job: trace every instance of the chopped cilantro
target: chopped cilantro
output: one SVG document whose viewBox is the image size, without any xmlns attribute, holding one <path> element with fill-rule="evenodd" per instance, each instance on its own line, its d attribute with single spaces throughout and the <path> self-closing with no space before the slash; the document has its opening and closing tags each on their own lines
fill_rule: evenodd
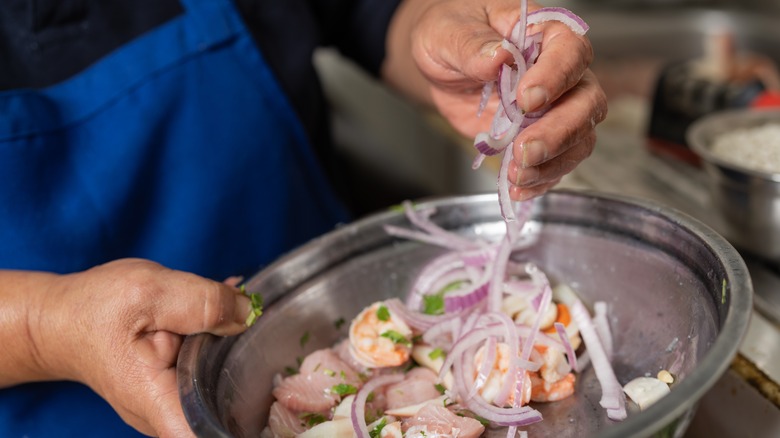
<svg viewBox="0 0 780 438">
<path fill-rule="evenodd" d="M 285 374 L 289 376 L 293 375 L 298 374 L 299 371 L 298 368 L 290 366 L 286 366 L 284 369 Z"/>
<path fill-rule="evenodd" d="M 423 295 L 423 305 L 424 303 L 423 313 L 430 315 L 439 315 L 444 313 L 445 308 L 445 304 L 443 295 L 436 294 L 434 295 Z"/>
<path fill-rule="evenodd" d="M 431 360 L 435 360 L 438 358 L 442 358 L 446 356 L 446 354 L 443 350 L 442 348 L 435 348 L 435 349 L 431 351 L 428 355 L 428 356 Z"/>
<path fill-rule="evenodd" d="M 323 372 L 326 375 L 330 377 L 334 377 L 336 374 L 336 372 L 332 370 L 328 369 L 324 369 Z"/>
<path fill-rule="evenodd" d="M 480 416 L 469 410 L 462 410 L 455 412 L 457 416 L 472 418 L 480 422 L 483 426 L 488 427 L 490 424 L 489 420 L 486 419 Z"/>
<path fill-rule="evenodd" d="M 404 336 L 400 333 L 394 330 L 388 330 L 380 334 L 380 336 L 390 339 L 393 343 L 398 344 L 406 345 L 407 346 L 411 346 L 411 342 Z"/>
<path fill-rule="evenodd" d="M 439 315 L 445 313 L 445 304 L 444 295 L 450 292 L 461 288 L 465 282 L 465 280 L 458 280 L 447 284 L 436 293 L 423 296 L 423 302 L 424 306 L 423 313 L 431 315 Z"/>
<path fill-rule="evenodd" d="M 339 330 L 344 324 L 346 322 L 344 318 L 342 317 L 334 321 L 334 325 L 337 330 Z"/>
<path fill-rule="evenodd" d="M 437 294 L 440 295 L 444 295 L 452 291 L 459 289 L 465 282 L 465 280 L 456 280 L 444 286 Z"/>
<path fill-rule="evenodd" d="M 443 384 L 438 383 L 434 385 L 434 386 L 440 394 L 444 395 L 445 391 L 446 393 L 446 389 Z"/>
<path fill-rule="evenodd" d="M 304 348 L 306 344 L 309 340 L 310 338 L 310 334 L 308 331 L 304 333 L 300 339 L 300 344 L 301 348 Z"/>
<path fill-rule="evenodd" d="M 301 420 L 305 421 L 309 428 L 329 420 L 323 414 L 319 413 L 303 413 L 298 416 Z"/>
<path fill-rule="evenodd" d="M 249 295 L 251 307 L 250 313 L 247 317 L 245 324 L 247 327 L 251 327 L 263 313 L 263 297 L 258 294 L 254 293 Z M 242 291 L 244 290 L 242 284 Z"/>
<path fill-rule="evenodd" d="M 405 207 L 403 203 L 399 204 L 392 205 L 388 208 L 390 211 L 397 212 L 401 212 L 401 213 L 405 212 Z"/>
<path fill-rule="evenodd" d="M 366 401 L 368 403 L 372 402 L 374 400 L 375 394 L 372 390 L 367 396 Z"/>
<path fill-rule="evenodd" d="M 376 313 L 377 318 L 381 321 L 389 321 L 390 317 L 390 313 L 386 306 L 382 305 L 380 305 Z"/>
<path fill-rule="evenodd" d="M 343 396 L 357 393 L 357 388 L 351 384 L 339 383 L 341 384 L 334 385 L 331 389 L 332 392 L 339 395 L 339 396 Z"/>
<path fill-rule="evenodd" d="M 381 420 L 369 433 L 370 438 L 377 438 L 381 436 L 381 432 L 383 428 L 387 425 L 387 420 L 384 416 Z"/>
</svg>

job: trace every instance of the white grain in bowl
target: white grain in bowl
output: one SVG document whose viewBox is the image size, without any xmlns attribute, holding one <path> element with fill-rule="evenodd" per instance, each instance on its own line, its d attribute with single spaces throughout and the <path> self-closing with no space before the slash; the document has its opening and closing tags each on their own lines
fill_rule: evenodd
<svg viewBox="0 0 780 438">
<path fill-rule="evenodd" d="M 726 132 L 714 137 L 711 148 L 711 153 L 723 161 L 732 163 L 753 170 L 772 173 L 780 173 L 780 123 L 769 123 L 764 125 L 748 128 L 741 128 Z"/>
</svg>

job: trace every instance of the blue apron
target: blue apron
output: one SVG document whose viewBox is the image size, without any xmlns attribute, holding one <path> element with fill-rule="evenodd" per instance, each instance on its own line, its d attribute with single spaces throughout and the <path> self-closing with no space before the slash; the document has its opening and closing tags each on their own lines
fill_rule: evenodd
<svg viewBox="0 0 780 438">
<path fill-rule="evenodd" d="M 230 0 L 182 0 L 186 13 L 144 34 L 67 81 L 41 90 L 25 90 L 0 93 L 0 268 L 43 270 L 62 273 L 78 271 L 121 257 L 140 257 L 219 280 L 235 274 L 250 274 L 288 250 L 348 219 L 346 213 L 330 188 L 293 111 Z M 26 384 L 0 390 L 0 437 L 106 437 L 139 436 L 114 413 L 111 407 L 85 386 L 70 382 Z"/>
</svg>

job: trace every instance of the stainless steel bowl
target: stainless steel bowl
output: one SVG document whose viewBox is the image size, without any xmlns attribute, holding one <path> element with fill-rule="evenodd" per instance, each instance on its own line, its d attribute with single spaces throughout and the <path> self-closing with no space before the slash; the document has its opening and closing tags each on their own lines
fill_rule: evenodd
<svg viewBox="0 0 780 438">
<path fill-rule="evenodd" d="M 743 259 L 728 242 L 696 220 L 675 211 L 646 202 L 585 192 L 554 191 L 537 200 L 533 221 L 541 235 L 537 245 L 515 257 L 536 262 L 555 280 L 575 287 L 586 303 L 604 299 L 614 307 L 610 322 L 615 335 L 615 371 L 622 384 L 635 377 L 667 369 L 678 375 L 672 393 L 642 413 L 633 413 L 624 422 L 611 422 L 598 405 L 600 390 L 592 368 L 579 376 L 576 394 L 561 402 L 538 406 L 546 419 L 528 429 L 530 436 L 609 437 L 682 436 L 700 398 L 728 367 L 746 330 L 751 308 L 751 284 Z M 331 345 L 346 334 L 346 325 L 337 329 L 338 319 L 348 320 L 371 302 L 403 294 L 426 261 L 440 252 L 436 248 L 390 238 L 382 229 L 383 224 L 409 225 L 401 212 L 384 212 L 343 227 L 308 244 L 286 256 L 251 279 L 247 289 L 262 293 L 269 305 L 257 324 L 240 336 L 222 338 L 209 335 L 190 336 L 184 342 L 177 364 L 181 401 L 191 428 L 201 437 L 256 437 L 264 426 L 272 398 L 273 377 L 307 353 Z M 433 219 L 445 228 L 498 239 L 504 231 L 495 194 L 424 201 L 438 209 Z"/>
<path fill-rule="evenodd" d="M 734 110 L 710 114 L 700 119 L 691 126 L 687 133 L 687 139 L 692 148 L 702 159 L 703 165 L 711 179 L 710 190 L 712 201 L 716 209 L 713 213 L 723 217 L 726 228 L 721 231 L 725 237 L 740 249 L 764 258 L 774 263 L 780 263 L 780 173 L 771 173 L 754 170 L 735 164 L 714 155 L 711 151 L 712 142 L 718 136 L 736 129 L 756 127 L 771 122 L 780 123 L 780 110 Z"/>
</svg>

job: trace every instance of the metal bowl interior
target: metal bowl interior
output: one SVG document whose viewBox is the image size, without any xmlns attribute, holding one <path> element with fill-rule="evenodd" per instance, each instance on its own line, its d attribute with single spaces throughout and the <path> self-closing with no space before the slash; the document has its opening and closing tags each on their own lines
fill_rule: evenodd
<svg viewBox="0 0 780 438">
<path fill-rule="evenodd" d="M 718 136 L 736 129 L 757 127 L 769 123 L 780 123 L 780 110 L 730 110 L 711 114 L 700 119 L 693 123 L 687 132 L 687 139 L 692 148 L 702 159 L 702 164 L 710 178 L 710 190 L 713 204 L 725 220 L 724 236 L 742 250 L 776 263 L 780 263 L 780 190 L 780 173 L 764 172 L 743 167 L 713 154 L 711 150 L 712 143 Z"/>
<path fill-rule="evenodd" d="M 729 243 L 694 219 L 653 204 L 616 197 L 573 191 L 553 191 L 536 201 L 533 223 L 541 237 L 531 249 L 514 255 L 515 259 L 534 261 L 556 282 L 568 283 L 587 304 L 603 299 L 612 306 L 610 322 L 615 338 L 614 368 L 621 383 L 666 368 L 678 377 L 670 394 L 644 412 L 634 412 L 623 422 L 610 422 L 599 405 L 600 387 L 591 368 L 579 376 L 575 395 L 561 402 L 539 405 L 545 420 L 528 428 L 529 436 L 598 437 L 682 436 L 697 401 L 728 367 L 746 330 L 751 308 L 751 283 L 743 260 Z M 346 335 L 347 324 L 337 329 L 339 319 L 349 320 L 365 306 L 377 300 L 403 295 L 425 262 L 441 252 L 437 248 L 391 238 L 382 231 L 383 224 L 409 225 L 401 212 L 385 212 L 341 228 L 294 251 L 249 280 L 248 290 L 262 293 L 269 305 L 257 324 L 240 336 L 221 338 L 205 334 L 187 337 L 180 353 L 178 367 L 181 401 L 188 421 L 198 436 L 257 437 L 263 428 L 272 399 L 273 377 L 308 353 L 331 345 Z M 465 234 L 498 239 L 504 234 L 495 194 L 426 201 L 438 209 L 433 219 L 443 227 Z"/>
</svg>

